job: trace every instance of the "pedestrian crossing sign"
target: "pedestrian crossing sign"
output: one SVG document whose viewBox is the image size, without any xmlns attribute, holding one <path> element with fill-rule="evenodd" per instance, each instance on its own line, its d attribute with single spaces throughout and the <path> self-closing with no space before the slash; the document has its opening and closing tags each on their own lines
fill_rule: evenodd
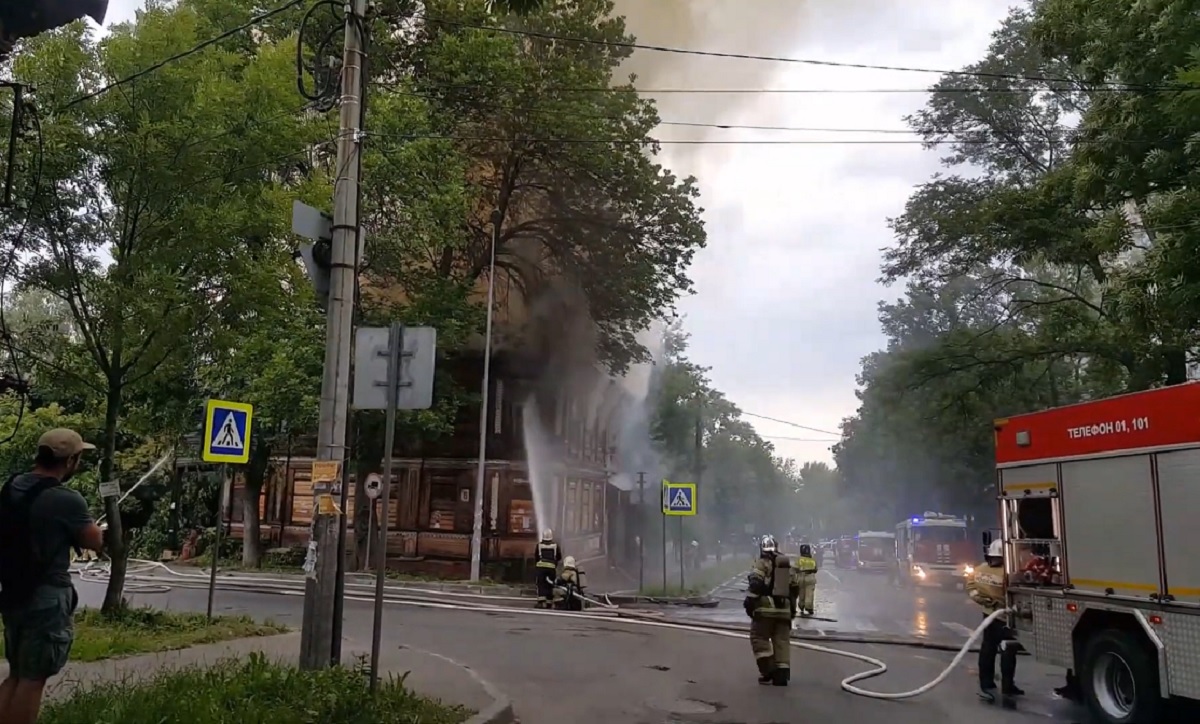
<svg viewBox="0 0 1200 724">
<path fill-rule="evenodd" d="M 245 464 L 249 459 L 251 426 L 253 413 L 253 406 L 249 404 L 211 399 L 206 404 L 204 439 L 202 459 L 207 462 Z"/>
<path fill-rule="evenodd" d="M 676 483 L 663 479 L 662 514 L 670 516 L 693 516 L 697 515 L 696 497 L 697 487 L 695 483 Z"/>
</svg>

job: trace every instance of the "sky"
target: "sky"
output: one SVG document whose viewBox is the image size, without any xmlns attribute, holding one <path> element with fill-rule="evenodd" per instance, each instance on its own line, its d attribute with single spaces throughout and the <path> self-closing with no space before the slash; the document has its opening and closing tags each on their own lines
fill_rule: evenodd
<svg viewBox="0 0 1200 724">
<path fill-rule="evenodd" d="M 939 169 L 937 153 L 914 145 L 854 145 L 830 141 L 898 139 L 891 134 L 703 129 L 663 125 L 658 138 L 699 141 L 705 144 L 665 146 L 663 162 L 679 174 L 698 177 L 709 241 L 690 269 L 696 293 L 680 301 L 694 362 L 710 367 L 712 384 L 745 411 L 834 432 L 857 407 L 855 378 L 861 358 L 884 345 L 876 314 L 878 302 L 903 293 L 878 285 L 880 250 L 892 242 L 887 220 L 901 213 L 909 193 Z M 979 59 L 1012 0 L 615 0 L 640 43 L 711 51 L 953 70 Z M 847 129 L 905 129 L 902 117 L 922 107 L 925 93 L 660 93 L 661 89 L 922 90 L 937 80 L 936 74 L 869 70 L 638 51 L 623 70 L 638 73 L 637 87 L 657 101 L 663 121 Z M 777 422 L 750 419 L 786 458 L 832 462 L 831 438 Z M 108 23 L 128 20 L 142 3 L 132 0 L 111 0 Z M 781 140 L 819 141 L 811 144 L 761 144 Z M 787 438 L 824 439 L 818 443 Z"/>
<path fill-rule="evenodd" d="M 886 220 L 900 214 L 912 189 L 939 170 L 938 154 L 916 145 L 701 145 L 665 147 L 666 164 L 681 173 L 698 177 L 709 241 L 692 266 L 695 294 L 681 301 L 693 361 L 710 367 L 712 384 L 745 411 L 834 432 L 858 407 L 855 378 L 861 358 L 885 345 L 877 318 L 878 301 L 900 297 L 902 289 L 878 285 L 880 250 L 893 240 Z M 736 53 L 954 70 L 980 59 L 1012 0 L 655 0 L 617 0 L 640 43 Z M 906 129 L 902 117 L 924 105 L 926 93 L 787 94 L 783 93 L 700 94 L 647 92 L 657 99 L 663 121 L 822 128 Z M 935 74 L 818 67 L 804 64 L 690 56 L 639 51 L 633 60 L 640 89 L 925 89 L 939 78 Z M 691 129 L 663 126 L 658 138 L 741 141 L 895 139 L 895 135 L 850 133 Z M 782 437 L 827 438 L 795 427 L 754 418 L 750 420 L 787 458 L 832 462 L 831 442 L 802 442 Z"/>
</svg>

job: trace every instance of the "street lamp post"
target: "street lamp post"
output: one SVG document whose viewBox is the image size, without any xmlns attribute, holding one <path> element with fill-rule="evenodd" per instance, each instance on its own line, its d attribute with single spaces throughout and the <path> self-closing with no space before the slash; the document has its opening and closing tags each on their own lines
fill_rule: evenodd
<svg viewBox="0 0 1200 724">
<path fill-rule="evenodd" d="M 488 426 L 488 414 L 490 391 L 490 369 L 494 307 L 494 294 L 497 250 L 500 239 L 501 217 L 499 210 L 493 210 L 491 216 L 492 230 L 488 279 L 483 372 L 481 387 L 479 446 L 477 470 L 474 499 L 474 515 L 472 535 L 470 581 L 475 582 L 480 581 L 483 516 L 483 508 L 485 481 Z"/>
</svg>

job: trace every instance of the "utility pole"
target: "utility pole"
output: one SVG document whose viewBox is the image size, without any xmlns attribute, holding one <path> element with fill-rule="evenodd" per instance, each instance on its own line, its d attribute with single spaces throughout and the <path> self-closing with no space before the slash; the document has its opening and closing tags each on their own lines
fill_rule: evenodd
<svg viewBox="0 0 1200 724">
<path fill-rule="evenodd" d="M 479 582 L 481 575 L 481 559 L 487 448 L 487 442 L 489 430 L 490 366 L 492 351 L 492 328 L 493 324 L 496 263 L 496 256 L 500 237 L 502 218 L 500 211 L 496 208 L 491 214 L 492 233 L 487 291 L 487 301 L 483 369 L 481 385 L 480 424 L 477 471 L 474 494 L 470 571 L 470 581 Z"/>
<path fill-rule="evenodd" d="M 349 401 L 353 316 L 357 276 L 359 213 L 359 160 L 362 138 L 362 99 L 367 0 L 352 0 L 346 14 L 340 104 L 340 131 L 337 144 L 329 292 L 324 369 L 319 412 L 317 460 L 345 463 Z M 342 513 L 333 502 L 332 491 L 314 488 L 315 504 L 309 544 L 301 636 L 300 668 L 312 670 L 329 667 L 334 646 L 338 537 Z"/>
</svg>

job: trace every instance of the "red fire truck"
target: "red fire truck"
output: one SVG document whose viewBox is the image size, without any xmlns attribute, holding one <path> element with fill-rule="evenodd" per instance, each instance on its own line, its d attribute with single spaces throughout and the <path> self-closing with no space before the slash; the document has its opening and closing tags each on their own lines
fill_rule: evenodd
<svg viewBox="0 0 1200 724">
<path fill-rule="evenodd" d="M 896 563 L 892 573 L 893 579 L 901 585 L 935 584 L 946 587 L 964 584 L 966 575 L 974 571 L 972 566 L 981 556 L 978 543 L 968 540 L 966 519 L 956 516 L 927 511 L 922 515 L 905 520 L 896 526 Z"/>
<path fill-rule="evenodd" d="M 855 569 L 855 551 L 856 545 L 853 536 L 841 536 L 836 542 L 834 547 L 835 559 L 835 566 L 840 569 Z"/>
<path fill-rule="evenodd" d="M 1094 719 L 1105 724 L 1151 724 L 1162 720 L 1169 699 L 1200 701 L 1200 528 L 1195 511 L 1200 510 L 1200 383 L 1189 383 L 996 420 L 997 483 L 1009 584 L 1010 624 L 1037 660 L 1074 670 Z"/>
<path fill-rule="evenodd" d="M 896 556 L 895 549 L 895 534 L 890 532 L 866 531 L 860 531 L 856 537 L 856 551 L 857 567 L 858 571 L 885 572 L 890 569 Z"/>
</svg>

